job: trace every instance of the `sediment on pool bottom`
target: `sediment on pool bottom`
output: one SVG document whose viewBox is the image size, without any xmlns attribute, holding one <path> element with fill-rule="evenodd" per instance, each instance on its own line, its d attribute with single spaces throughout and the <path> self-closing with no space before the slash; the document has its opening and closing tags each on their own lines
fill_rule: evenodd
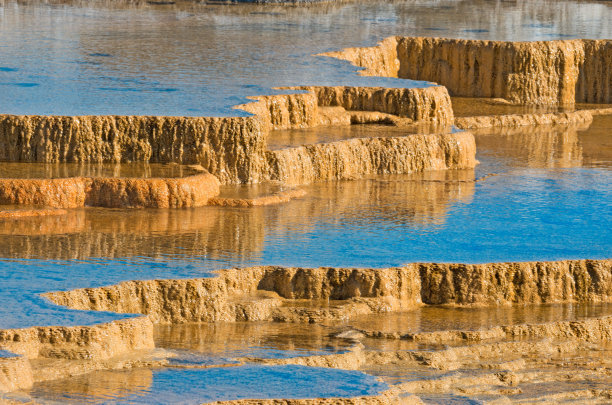
<svg viewBox="0 0 612 405">
<path fill-rule="evenodd" d="M 396 36 L 385 39 L 378 46 L 367 48 L 349 48 L 324 55 L 347 60 L 366 69 L 365 74 L 431 81 L 447 87 L 452 96 L 502 98 L 521 104 L 553 104 L 570 105 L 577 102 L 612 103 L 612 71 L 608 68 L 612 62 L 612 40 L 589 40 L 585 39 L 525 42 L 493 41 Z"/>
<path fill-rule="evenodd" d="M 79 309 L 148 314 L 155 323 L 273 320 L 311 322 L 366 313 L 395 310 L 423 304 L 450 305 L 500 305 L 538 303 L 581 302 L 608 302 L 612 300 L 612 260 L 569 260 L 554 262 L 497 263 L 478 265 L 452 264 L 412 264 L 401 268 L 381 269 L 342 269 L 328 268 L 310 269 L 275 267 L 270 266 L 219 271 L 218 277 L 207 279 L 135 281 L 125 282 L 114 286 L 49 293 L 44 295 L 57 304 Z M 325 307 L 319 313 L 295 306 L 284 305 L 295 300 L 348 300 L 350 305 L 343 307 Z"/>
<path fill-rule="evenodd" d="M 71 208 L 87 206 L 102 207 L 161 208 L 194 207 L 206 205 L 209 199 L 219 194 L 219 182 L 216 177 L 210 174 L 200 174 L 181 178 L 84 178 L 80 177 L 59 179 L 0 179 L 0 204 L 35 205 L 58 208 Z"/>
</svg>

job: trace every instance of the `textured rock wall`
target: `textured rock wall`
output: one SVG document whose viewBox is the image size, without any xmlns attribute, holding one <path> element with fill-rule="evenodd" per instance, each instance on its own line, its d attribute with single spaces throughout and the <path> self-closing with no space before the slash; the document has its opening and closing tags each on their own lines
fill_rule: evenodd
<svg viewBox="0 0 612 405">
<path fill-rule="evenodd" d="M 135 161 L 172 162 L 201 165 L 225 183 L 256 181 L 264 170 L 265 130 L 258 118 L 205 118 L 126 116 L 77 116 L 73 117 L 51 116 L 25 116 L 1 115 L 0 120 L 0 161 L 45 162 L 128 162 Z"/>
<path fill-rule="evenodd" d="M 58 208 L 71 208 L 87 206 L 106 207 L 157 208 L 197 207 L 206 205 L 209 199 L 219 194 L 219 182 L 216 177 L 210 174 L 200 174 L 181 178 L 84 178 L 80 177 L 57 179 L 0 179 L 0 204 L 39 205 Z"/>
<path fill-rule="evenodd" d="M 307 128 L 316 126 L 317 122 L 318 105 L 315 95 L 311 93 L 295 94 L 266 96 L 252 97 L 256 101 L 234 107 L 251 113 L 259 117 L 269 130 L 297 128 Z"/>
<path fill-rule="evenodd" d="M 386 88 L 376 87 L 313 86 L 299 88 L 313 92 L 316 96 L 320 107 L 341 107 L 350 111 L 375 111 L 394 115 L 420 123 L 429 122 L 434 122 L 440 125 L 452 125 L 454 119 L 450 97 L 446 88 L 439 86 L 433 86 L 422 88 Z"/>
<path fill-rule="evenodd" d="M 482 265 L 419 264 L 422 283 L 422 301 L 429 304 L 484 304 L 491 305 L 506 304 L 568 302 L 596 302 L 612 300 L 612 260 L 569 260 L 554 262 L 497 263 Z"/>
<path fill-rule="evenodd" d="M 77 309 L 99 310 L 148 314 L 155 323 L 203 322 L 269 319 L 275 309 L 282 305 L 282 299 L 337 300 L 360 299 L 394 300 L 404 305 L 431 304 L 493 305 L 565 302 L 612 302 L 612 260 L 579 260 L 575 261 L 475 264 L 411 264 L 401 268 L 383 269 L 338 269 L 330 268 L 308 269 L 276 267 L 260 267 L 220 271 L 218 277 L 208 279 L 132 281 L 113 286 L 44 294 L 55 303 Z"/>
<path fill-rule="evenodd" d="M 419 279 L 417 269 L 387 269 L 383 271 L 368 269 L 334 269 L 330 268 L 308 269 L 273 267 L 257 267 L 246 269 L 236 269 L 221 271 L 218 277 L 205 279 L 173 280 L 131 281 L 108 287 L 83 289 L 44 294 L 55 303 L 77 309 L 108 310 L 123 313 L 146 313 L 157 323 L 205 322 L 268 319 L 272 310 L 280 305 L 279 298 L 324 300 L 329 299 L 346 299 L 356 297 L 376 297 L 391 296 L 410 305 L 420 301 Z M 269 296 L 266 292 L 276 293 Z"/>
<path fill-rule="evenodd" d="M 348 61 L 357 66 L 364 68 L 360 73 L 365 76 L 398 77 L 400 65 L 397 53 L 397 37 L 390 37 L 381 41 L 376 47 L 366 48 L 346 48 L 341 51 L 324 53 L 319 55 L 331 57 Z"/>
<path fill-rule="evenodd" d="M 612 103 L 612 40 L 584 40 L 584 48 L 585 58 L 581 67 L 576 88 L 576 102 L 601 103 Z"/>
<path fill-rule="evenodd" d="M 592 112 L 587 110 L 579 110 L 574 112 L 562 113 L 546 113 L 524 114 L 494 115 L 465 117 L 456 117 L 455 124 L 458 128 L 466 130 L 471 129 L 498 127 L 511 128 L 525 126 L 556 125 L 565 125 L 588 124 L 592 122 L 593 118 Z"/>
<path fill-rule="evenodd" d="M 305 184 L 319 181 L 361 178 L 368 175 L 383 174 L 399 174 L 430 170 L 467 169 L 475 167 L 475 142 L 472 134 L 465 132 L 459 133 L 431 135 L 411 135 L 402 137 L 370 138 L 355 139 L 277 150 L 268 152 L 271 179 L 281 181 L 288 184 Z"/>
<path fill-rule="evenodd" d="M 398 41 L 398 56 L 400 63 L 399 77 L 421 80 L 429 80 L 446 86 L 452 95 L 475 97 L 501 97 L 517 103 L 532 104 L 572 104 L 575 100 L 575 87 L 580 64 L 584 58 L 583 42 L 579 40 L 566 41 L 511 42 L 400 37 Z"/>
<path fill-rule="evenodd" d="M 431 81 L 447 87 L 452 96 L 503 98 L 518 104 L 554 104 L 570 105 L 576 102 L 612 103 L 612 40 L 568 40 L 521 42 L 510 42 L 414 37 L 390 37 L 381 42 L 378 46 L 369 48 L 351 48 L 338 52 L 329 53 L 325 55 L 347 60 L 366 69 L 363 74 L 397 77 L 409 79 Z"/>
<path fill-rule="evenodd" d="M 61 327 L 37 327 L 33 328 L 0 330 L 0 348 L 23 356 L 30 359 L 41 358 L 88 359 L 102 360 L 137 350 L 154 349 L 153 332 L 153 325 L 147 317 L 136 317 L 103 324 L 91 326 Z"/>
</svg>

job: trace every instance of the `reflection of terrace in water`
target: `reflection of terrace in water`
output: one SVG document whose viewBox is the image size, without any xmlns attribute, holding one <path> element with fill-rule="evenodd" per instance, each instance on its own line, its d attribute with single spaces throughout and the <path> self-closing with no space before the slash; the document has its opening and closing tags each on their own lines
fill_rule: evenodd
<svg viewBox="0 0 612 405">
<path fill-rule="evenodd" d="M 584 125 L 523 127 L 509 128 L 492 128 L 472 130 L 476 137 L 479 158 L 489 160 L 493 159 L 503 161 L 512 167 L 523 166 L 537 168 L 606 167 L 610 167 L 612 160 L 612 147 L 609 140 L 609 129 L 612 122 L 612 116 L 595 116 L 592 123 Z"/>
<path fill-rule="evenodd" d="M 118 258 L 144 255 L 150 257 L 174 255 L 251 260 L 257 259 L 263 250 L 267 233 L 277 236 L 311 231 L 312 222 L 322 218 L 366 224 L 373 221 L 381 220 L 397 225 L 401 224 L 425 226 L 443 223 L 449 205 L 459 201 L 468 202 L 474 192 L 473 171 L 451 171 L 416 175 L 388 176 L 377 179 L 323 183 L 307 187 L 307 196 L 283 205 L 243 209 L 213 207 L 167 210 L 123 210 L 87 209 L 69 210 L 66 214 L 0 221 L 0 256 L 13 258 L 83 259 L 97 257 Z M 243 196 L 248 193 L 248 186 L 234 189 L 232 195 Z"/>
</svg>

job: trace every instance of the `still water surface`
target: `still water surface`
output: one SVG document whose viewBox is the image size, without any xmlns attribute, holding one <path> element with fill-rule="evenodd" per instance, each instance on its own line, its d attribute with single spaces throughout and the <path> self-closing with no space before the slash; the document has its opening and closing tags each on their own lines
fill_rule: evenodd
<svg viewBox="0 0 612 405">
<path fill-rule="evenodd" d="M 88 115 L 93 114 L 199 116 L 221 116 L 246 114 L 230 108 L 246 101 L 245 96 L 270 94 L 274 86 L 301 85 L 376 85 L 412 87 L 426 84 L 411 81 L 359 77 L 348 63 L 311 55 L 352 46 L 370 46 L 385 37 L 393 35 L 428 36 L 505 40 L 540 40 L 574 38 L 612 38 L 612 6 L 607 2 L 542 0 L 508 2 L 499 0 L 371 1 L 332 2 L 304 7 L 272 5 L 210 5 L 187 2 L 157 5 L 152 2 L 94 1 L 21 1 L 5 0 L 0 3 L 0 112 L 18 114 Z"/>
</svg>

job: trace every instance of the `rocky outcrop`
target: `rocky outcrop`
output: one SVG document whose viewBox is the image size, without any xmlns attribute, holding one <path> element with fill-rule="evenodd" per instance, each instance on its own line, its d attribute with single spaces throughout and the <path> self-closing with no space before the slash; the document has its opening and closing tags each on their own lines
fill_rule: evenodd
<svg viewBox="0 0 612 405">
<path fill-rule="evenodd" d="M 59 327 L 55 326 L 0 330 L 0 348 L 5 349 L 29 359 L 44 358 L 83 359 L 90 359 L 103 360 L 140 350 L 149 350 L 154 348 L 153 333 L 153 325 L 147 317 L 135 317 L 103 324 L 91 326 Z"/>
<path fill-rule="evenodd" d="M 270 166 L 270 178 L 289 184 L 306 184 L 319 181 L 362 178 L 369 175 L 384 174 L 400 174 L 434 170 L 459 169 L 470 169 L 475 167 L 475 142 L 472 134 L 465 132 L 459 133 L 431 135 L 413 135 L 397 137 L 352 139 L 343 141 L 310 145 L 294 148 L 275 150 L 267 153 Z"/>
<path fill-rule="evenodd" d="M 242 182 L 257 181 L 265 165 L 263 154 L 265 147 L 265 132 L 258 118 L 206 118 L 127 116 L 25 116 L 1 115 L 0 120 L 0 160 L 28 162 L 128 162 L 134 161 L 171 162 L 190 164 L 199 164 L 223 182 Z"/>
<path fill-rule="evenodd" d="M 247 269 L 236 269 L 221 271 L 216 278 L 181 280 L 130 281 L 114 286 L 44 294 L 55 303 L 77 309 L 108 310 L 121 313 L 146 313 L 155 323 L 169 323 L 267 320 L 283 314 L 277 312 L 285 299 L 298 300 L 346 300 L 352 298 L 371 298 L 388 296 L 408 306 L 418 304 L 420 300 L 416 269 L 389 269 L 382 271 L 367 269 L 334 269 L 330 268 L 308 269 L 273 267 L 258 267 Z"/>
<path fill-rule="evenodd" d="M 57 179 L 0 179 L 0 204 L 37 205 L 58 208 L 71 208 L 87 206 L 100 207 L 147 208 L 164 208 L 197 207 L 206 205 L 209 199 L 219 194 L 219 182 L 215 176 L 206 173 L 180 178 L 84 178 L 80 177 Z"/>
<path fill-rule="evenodd" d="M 482 265 L 462 265 L 442 264 L 420 265 L 423 303 L 434 304 L 489 305 L 529 303 L 574 302 L 595 302 L 612 300 L 612 260 L 585 260 L 575 261 L 570 260 L 555 262 L 497 263 Z"/>
<path fill-rule="evenodd" d="M 389 37 L 381 41 L 376 47 L 366 48 L 346 48 L 341 51 L 330 52 L 319 55 L 326 56 L 349 61 L 355 65 L 364 68 L 359 74 L 369 76 L 398 77 L 400 66 L 397 53 L 397 37 Z"/>
<path fill-rule="evenodd" d="M 593 114 L 586 109 L 567 113 L 546 113 L 524 114 L 496 115 L 465 117 L 456 117 L 455 124 L 458 128 L 466 130 L 472 129 L 498 127 L 511 128 L 525 126 L 556 125 L 565 125 L 588 124 L 592 122 L 593 118 Z"/>
<path fill-rule="evenodd" d="M 612 103 L 612 40 L 584 40 L 584 53 L 585 57 L 580 69 L 578 79 L 576 85 L 576 102 L 599 103 Z"/>
<path fill-rule="evenodd" d="M 452 125 L 453 121 L 453 114 L 450 97 L 446 88 L 439 86 L 432 86 L 421 88 L 398 88 L 329 86 L 311 86 L 309 87 L 299 87 L 295 88 L 309 91 L 315 94 L 318 101 L 318 105 L 322 107 L 342 107 L 348 111 L 375 111 L 409 119 L 414 123 L 436 123 L 441 126 Z"/>
<path fill-rule="evenodd" d="M 409 89 L 391 89 L 360 87 L 316 87 L 299 89 L 308 91 L 304 93 L 254 97 L 256 101 L 236 107 L 254 113 L 253 117 L 214 118 L 123 116 L 26 116 L 0 115 L 0 160 L 26 162 L 121 162 L 144 161 L 166 163 L 199 164 L 223 183 L 255 183 L 268 178 L 266 155 L 266 136 L 271 129 L 308 128 L 320 125 L 319 106 L 340 105 L 349 110 L 389 113 L 411 123 L 436 123 L 442 125 L 451 125 L 453 121 L 450 99 L 444 87 L 434 86 L 429 88 Z M 344 125 L 352 123 L 344 120 L 340 123 Z"/>
<path fill-rule="evenodd" d="M 237 106 L 235 108 L 244 110 L 253 114 L 260 118 L 268 130 L 272 130 L 296 128 L 309 128 L 317 125 L 317 120 L 318 106 L 316 96 L 309 92 L 304 94 L 292 94 L 252 97 L 253 102 Z"/>
<path fill-rule="evenodd" d="M 456 264 L 412 264 L 401 268 L 383 269 L 340 269 L 328 268 L 310 269 L 275 267 L 260 267 L 219 271 L 218 277 L 206 279 L 175 280 L 131 281 L 112 286 L 50 293 L 44 295 L 57 304 L 79 309 L 147 314 L 157 323 L 209 322 L 247 320 L 277 320 L 294 321 L 319 319 L 311 313 L 305 318 L 295 304 L 289 309 L 283 308 L 285 300 L 337 300 L 346 301 L 361 313 L 395 310 L 420 304 L 491 305 L 573 302 L 612 302 L 612 260 L 583 260 L 576 261 L 509 263 L 497 263 L 478 265 Z M 332 319 L 334 312 L 324 309 L 320 319 Z M 346 316 L 346 312 L 338 311 L 339 316 Z"/>
<path fill-rule="evenodd" d="M 552 104 L 569 105 L 579 102 L 612 103 L 612 74 L 609 68 L 612 55 L 612 42 L 608 40 L 566 40 L 523 42 L 511 42 L 415 37 L 390 37 L 381 42 L 378 46 L 370 48 L 349 48 L 344 51 L 329 53 L 325 55 L 347 60 L 366 69 L 366 74 L 430 81 L 446 86 L 451 96 L 503 98 L 517 104 Z"/>
</svg>

